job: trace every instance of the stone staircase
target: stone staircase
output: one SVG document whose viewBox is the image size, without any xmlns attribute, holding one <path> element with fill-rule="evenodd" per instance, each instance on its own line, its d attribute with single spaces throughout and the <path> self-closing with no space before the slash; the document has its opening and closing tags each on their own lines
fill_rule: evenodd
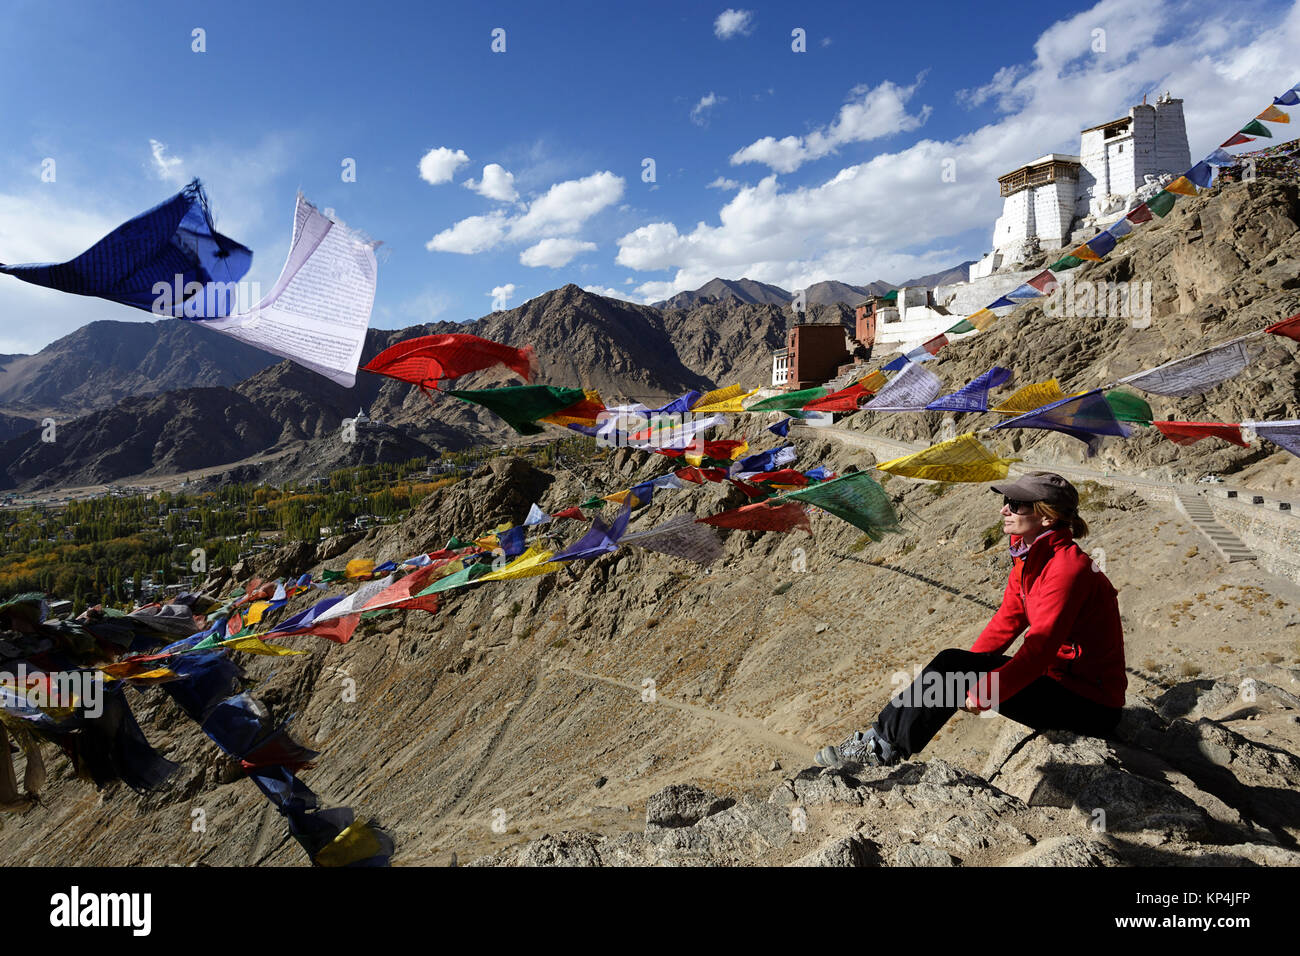
<svg viewBox="0 0 1300 956">
<path fill-rule="evenodd" d="M 1246 546 L 1238 536 L 1217 522 L 1207 500 L 1195 491 L 1180 488 L 1175 491 L 1175 500 L 1178 507 L 1208 539 L 1213 547 L 1227 563 L 1257 559 L 1255 552 Z"/>
</svg>

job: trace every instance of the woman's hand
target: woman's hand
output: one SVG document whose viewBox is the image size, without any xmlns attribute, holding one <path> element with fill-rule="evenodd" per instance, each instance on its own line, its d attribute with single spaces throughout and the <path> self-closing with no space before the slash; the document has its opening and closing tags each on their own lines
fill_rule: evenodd
<svg viewBox="0 0 1300 956">
<path fill-rule="evenodd" d="M 968 691 L 965 699 L 965 703 L 959 708 L 963 711 L 974 714 L 980 714 L 985 708 L 981 708 L 972 696 L 972 694 Z"/>
</svg>

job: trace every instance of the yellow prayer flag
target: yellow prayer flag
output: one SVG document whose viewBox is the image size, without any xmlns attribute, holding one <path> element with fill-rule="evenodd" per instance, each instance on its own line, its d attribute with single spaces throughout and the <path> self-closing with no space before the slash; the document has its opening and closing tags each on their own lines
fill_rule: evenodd
<svg viewBox="0 0 1300 956">
<path fill-rule="evenodd" d="M 745 454 L 749 449 L 747 440 L 742 440 L 740 445 L 733 449 L 729 456 L 730 460 L 736 460 Z"/>
<path fill-rule="evenodd" d="M 584 415 L 566 415 L 563 410 L 536 420 L 539 422 L 563 426 L 571 424 L 579 424 L 591 426 L 596 425 L 598 421 L 595 417 Z M 604 403 L 598 392 L 594 390 L 584 390 L 585 401 L 592 402 L 603 407 Z"/>
<path fill-rule="evenodd" d="M 878 391 L 889 381 L 882 371 L 876 370 L 857 382 L 864 389 L 874 392 Z"/>
<path fill-rule="evenodd" d="M 475 580 L 480 581 L 509 580 L 550 573 L 559 570 L 561 563 L 547 564 L 555 552 L 533 545 L 527 551 L 500 569 L 488 572 Z"/>
<path fill-rule="evenodd" d="M 970 432 L 912 454 L 877 464 L 878 470 L 901 476 L 937 481 L 960 482 L 983 482 L 994 481 L 1007 477 L 1009 463 L 1019 459 L 1002 459 L 987 448 Z"/>
<path fill-rule="evenodd" d="M 296 650 L 264 641 L 255 636 L 247 636 L 219 642 L 219 646 L 248 653 L 265 656 L 289 656 L 307 654 L 305 650 Z"/>
<path fill-rule="evenodd" d="M 179 675 L 169 668 L 165 667 L 160 667 L 128 676 L 123 678 L 138 683 L 142 682 L 151 684 L 171 681 L 179 678 Z"/>
<path fill-rule="evenodd" d="M 1053 402 L 1062 400 L 1066 397 L 1061 389 L 1058 381 L 1054 378 L 1045 382 L 1025 385 L 990 411 L 1019 415 Z"/>
<path fill-rule="evenodd" d="M 313 861 L 318 865 L 324 867 L 340 867 L 367 859 L 380 853 L 383 849 L 379 839 L 366 822 L 354 821 L 337 835 L 335 839 L 316 853 Z"/>
<path fill-rule="evenodd" d="M 1196 186 L 1184 176 L 1180 176 L 1164 188 L 1171 193 L 1188 196 L 1194 196 L 1198 195 L 1198 190 Z"/>
<path fill-rule="evenodd" d="M 246 626 L 258 624 L 266 610 L 271 606 L 271 602 L 267 601 L 257 601 L 252 604 L 244 616 L 244 622 Z"/>
<path fill-rule="evenodd" d="M 620 505 L 630 503 L 633 508 L 638 507 L 641 503 L 638 497 L 629 489 L 605 496 L 601 499 Z"/>
<path fill-rule="evenodd" d="M 746 392 L 741 385 L 738 384 L 711 391 L 702 396 L 690 409 L 691 413 L 744 412 L 743 402 L 759 391 L 759 387 Z"/>
<path fill-rule="evenodd" d="M 1085 244 L 1084 244 L 1071 251 L 1070 255 L 1079 259 L 1087 261 L 1101 261 L 1101 257 Z"/>
<path fill-rule="evenodd" d="M 480 548 L 487 551 L 493 550 L 499 547 L 499 540 L 495 532 L 476 539 L 475 544 Z"/>
<path fill-rule="evenodd" d="M 1275 105 L 1271 105 L 1258 115 L 1257 119 L 1280 123 L 1289 123 L 1289 114 L 1281 110 Z"/>
<path fill-rule="evenodd" d="M 502 522 L 494 529 L 497 534 L 510 530 L 513 526 L 513 522 L 507 520 Z"/>
<path fill-rule="evenodd" d="M 966 318 L 980 332 L 985 330 L 998 320 L 996 314 L 987 308 L 983 308 Z"/>
<path fill-rule="evenodd" d="M 347 563 L 345 570 L 345 577 L 349 579 L 368 577 L 373 574 L 375 564 L 373 559 L 353 559 Z"/>
</svg>

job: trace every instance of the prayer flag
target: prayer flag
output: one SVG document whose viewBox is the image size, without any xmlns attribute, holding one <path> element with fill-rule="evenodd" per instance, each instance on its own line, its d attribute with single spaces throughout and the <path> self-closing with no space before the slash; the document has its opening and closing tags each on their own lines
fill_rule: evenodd
<svg viewBox="0 0 1300 956">
<path fill-rule="evenodd" d="M 582 388 L 527 385 L 491 389 L 465 390 L 448 390 L 448 394 L 468 403 L 478 404 L 494 412 L 518 433 L 525 435 L 540 434 L 543 430 L 535 421 L 580 402 L 586 397 Z"/>
<path fill-rule="evenodd" d="M 803 506 L 795 502 L 778 503 L 759 502 L 696 520 L 701 523 L 739 530 L 789 532 L 799 527 L 810 535 L 812 530 L 806 511 Z"/>
<path fill-rule="evenodd" d="M 362 368 L 367 371 L 414 384 L 425 389 L 437 389 L 439 380 L 453 379 L 472 372 L 503 365 L 516 372 L 526 382 L 531 381 L 536 369 L 536 361 L 532 345 L 519 349 L 468 334 L 453 333 L 412 338 L 398 343 L 382 351 Z"/>
<path fill-rule="evenodd" d="M 988 412 L 988 393 L 991 389 L 999 387 L 1009 380 L 1012 374 L 1009 369 L 995 366 L 955 392 L 932 401 L 926 406 L 926 410 L 965 412 Z"/>
<path fill-rule="evenodd" d="M 985 446 L 971 433 L 966 433 L 915 453 L 877 464 L 879 470 L 902 476 L 928 480 L 954 482 L 987 482 L 1006 478 L 1011 459 L 1002 459 Z"/>
<path fill-rule="evenodd" d="M 1183 446 L 1191 445 L 1207 437 L 1216 437 L 1243 447 L 1249 447 L 1249 443 L 1242 438 L 1240 425 L 1236 424 L 1174 421 L 1153 421 L 1152 425 L 1174 443 Z"/>
<path fill-rule="evenodd" d="M 885 532 L 897 532 L 901 530 L 890 496 L 867 472 L 854 472 L 798 490 L 785 493 L 778 500 L 798 501 L 815 506 L 853 525 L 866 533 L 872 540 L 881 541 Z"/>
</svg>

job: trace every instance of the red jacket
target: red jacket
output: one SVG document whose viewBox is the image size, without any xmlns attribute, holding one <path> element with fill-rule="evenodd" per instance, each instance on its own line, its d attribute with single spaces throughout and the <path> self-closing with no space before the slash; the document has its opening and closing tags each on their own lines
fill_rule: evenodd
<svg viewBox="0 0 1300 956">
<path fill-rule="evenodd" d="M 978 704 L 986 707 L 990 702 L 990 685 L 997 691 L 996 698 L 1004 702 L 1044 673 L 1075 693 L 1106 706 L 1122 707 L 1127 684 L 1122 631 L 1116 591 L 1105 575 L 1075 543 L 1069 529 L 1056 528 L 1040 534 L 1023 557 L 1013 557 L 1013 566 L 1001 606 L 970 649 L 976 652 L 1003 653 L 1027 627 L 1023 644 L 1011 660 L 980 680 Z M 1011 535 L 1012 547 L 1020 546 L 1020 535 Z M 991 674 L 998 675 L 994 686 L 988 678 Z"/>
</svg>

